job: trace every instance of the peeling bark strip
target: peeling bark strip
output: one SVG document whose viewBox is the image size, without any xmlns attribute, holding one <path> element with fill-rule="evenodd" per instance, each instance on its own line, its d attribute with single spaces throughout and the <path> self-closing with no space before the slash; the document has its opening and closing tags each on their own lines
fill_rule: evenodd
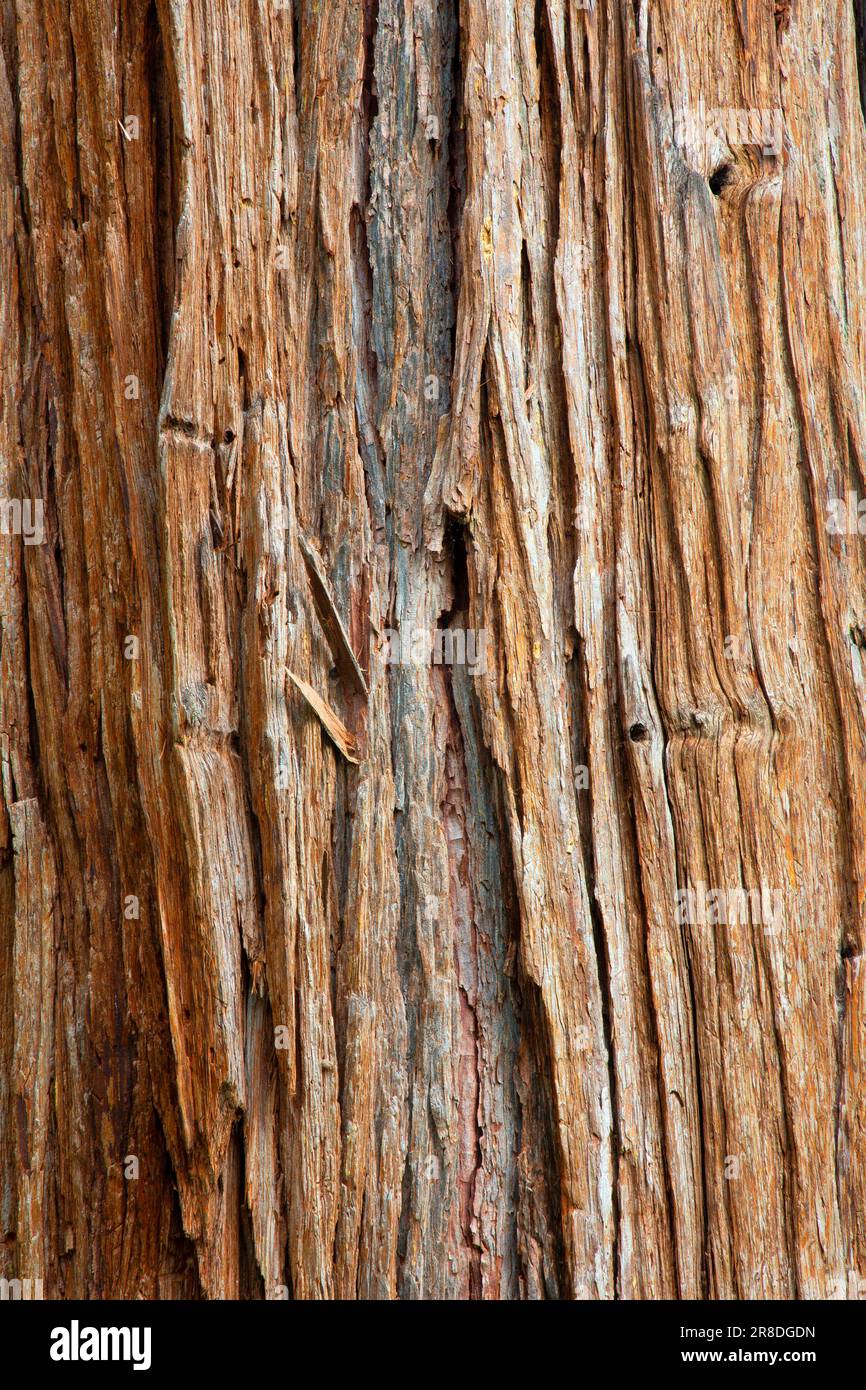
<svg viewBox="0 0 866 1390">
<path fill-rule="evenodd" d="M 357 694 L 366 699 L 369 693 L 365 678 L 354 652 L 319 561 L 312 546 L 302 532 L 298 530 L 298 542 L 306 566 L 317 614 L 331 646 L 331 650 L 340 673 Z"/>
<path fill-rule="evenodd" d="M 288 675 L 293 684 L 300 692 L 321 723 L 331 742 L 341 751 L 348 761 L 357 764 L 355 739 L 330 708 L 307 683 L 287 670 Z"/>
<path fill-rule="evenodd" d="M 719 5 L 716 0 L 364 0 L 17 2 L 0 30 L 0 1278 L 42 1281 L 47 1298 L 858 1298 L 866 1287 L 866 415 L 866 135 L 861 104 L 863 6 L 836 0 Z M 389 660 L 395 633 L 484 636 L 483 663 Z"/>
</svg>

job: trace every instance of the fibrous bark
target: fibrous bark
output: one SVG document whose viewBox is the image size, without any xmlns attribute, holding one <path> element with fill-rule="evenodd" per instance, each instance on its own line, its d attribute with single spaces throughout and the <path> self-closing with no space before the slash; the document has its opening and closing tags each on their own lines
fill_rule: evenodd
<svg viewBox="0 0 866 1390">
<path fill-rule="evenodd" d="M 0 1277 L 42 1279 L 46 1297 L 756 1298 L 861 1296 L 866 1282 L 866 972 L 866 635 L 866 322 L 866 140 L 857 71 L 862 8 L 845 0 L 209 0 L 14 0 L 0 24 L 0 339 L 2 343 L 0 601 Z M 416 634 L 439 634 L 441 661 L 405 657 Z M 16 526 L 10 499 L 39 504 L 40 526 Z"/>
</svg>

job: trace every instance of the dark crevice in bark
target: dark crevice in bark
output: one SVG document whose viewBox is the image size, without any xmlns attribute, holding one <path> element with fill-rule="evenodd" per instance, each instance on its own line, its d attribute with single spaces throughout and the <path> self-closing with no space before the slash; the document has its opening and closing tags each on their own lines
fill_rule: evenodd
<svg viewBox="0 0 866 1390">
<path fill-rule="evenodd" d="M 247 360 L 245 351 L 238 345 L 236 349 L 238 385 L 240 393 L 243 412 L 246 414 L 251 409 L 251 398 L 249 377 L 247 369 Z"/>
<path fill-rule="evenodd" d="M 619 1183 L 619 1158 L 622 1148 L 615 1048 L 611 1020 L 612 995 L 611 972 L 604 922 L 596 894 L 597 873 L 603 873 L 603 867 L 596 866 L 594 838 L 592 833 L 593 817 L 592 785 L 587 776 L 587 787 L 576 791 L 576 801 L 583 868 L 590 911 L 595 956 L 597 968 L 611 1109 L 611 1167 L 613 1175 L 612 1205 L 613 1209 L 613 1262 L 615 1297 L 621 1293 L 619 1282 L 620 1218 Z M 575 639 L 575 649 L 569 664 L 569 679 L 566 687 L 569 697 L 569 726 L 572 731 L 572 767 L 588 767 L 590 739 L 581 673 L 584 668 L 584 639 L 578 634 Z"/>
<path fill-rule="evenodd" d="M 177 201 L 179 156 L 171 108 L 171 96 L 161 32 L 155 2 L 149 7 L 145 24 L 145 70 L 149 91 L 149 102 L 154 128 L 153 149 L 153 202 L 155 221 L 155 244 L 154 249 L 156 296 L 155 315 L 159 337 L 158 371 L 161 379 L 167 359 L 171 324 L 175 298 L 175 233 L 180 213 Z"/>
<path fill-rule="evenodd" d="M 508 821 L 504 803 L 502 778 L 485 746 L 486 774 L 496 825 L 496 850 L 499 867 L 503 932 L 505 955 L 502 972 L 502 982 L 512 1002 L 515 1023 L 514 1066 L 511 1081 L 514 1089 L 513 1186 L 510 1194 L 516 1265 L 517 1293 L 511 1296 L 520 1296 L 520 1274 L 521 1254 L 525 1266 L 527 1251 L 521 1248 L 521 1225 L 527 1225 L 525 1207 L 521 1218 L 521 1181 L 520 1160 L 531 1144 L 534 1124 L 530 1111 L 531 1107 L 540 1104 L 540 1092 L 545 1079 L 521 1096 L 518 1078 L 521 1046 L 529 1047 L 531 1028 L 524 1016 L 518 965 L 521 925 L 517 886 Z M 557 1297 L 563 1288 L 564 1256 L 559 1218 L 560 1202 L 559 1188 L 550 1191 L 550 1173 L 545 1169 L 538 1200 L 546 1203 L 546 1217 L 541 1236 L 550 1233 L 549 1240 L 555 1251 L 548 1286 L 550 1297 Z M 546 1132 L 553 1135 L 552 1099 L 543 1124 Z M 556 1185 L 559 1176 L 554 1169 Z"/>
<path fill-rule="evenodd" d="M 527 247 L 524 239 L 521 251 L 521 302 L 523 322 L 521 338 L 524 345 L 523 360 L 524 368 L 523 390 L 528 393 L 531 382 L 533 365 L 536 355 L 535 327 L 532 304 L 532 277 Z"/>
<path fill-rule="evenodd" d="M 334 912 L 336 921 L 332 949 L 332 979 L 336 979 L 338 972 L 339 956 L 342 949 L 345 933 L 345 915 L 350 883 L 351 852 L 354 829 L 354 796 L 349 796 L 348 779 L 345 775 L 336 778 L 331 840 L 334 880 L 336 890 Z M 342 1059 L 345 1053 L 338 1037 L 338 1058 Z M 339 1072 L 341 1084 L 344 1070 L 341 1065 Z M 335 1018 L 340 1017 L 335 1005 Z"/>
<path fill-rule="evenodd" d="M 474 878 L 467 819 L 471 812 L 466 784 L 466 752 L 455 698 L 453 669 L 447 662 L 432 672 L 438 701 L 446 721 L 443 776 L 444 796 L 439 808 L 445 835 L 449 866 L 449 906 L 453 935 L 454 971 L 460 999 L 459 1058 L 457 1068 L 457 1188 L 459 1221 L 469 1266 L 468 1282 L 462 1293 L 472 1301 L 483 1298 L 481 1254 L 474 1209 L 478 1177 L 483 1167 L 482 1132 L 478 1120 L 482 1086 L 478 997 L 478 941 L 472 885 Z M 436 627 L 440 633 L 466 632 L 470 602 L 470 583 L 466 528 L 450 518 L 445 531 L 443 552 L 451 597 L 449 607 L 441 613 Z"/>
<path fill-rule="evenodd" d="M 523 241 L 521 258 L 523 298 L 524 387 L 530 421 L 539 420 L 551 475 L 551 501 L 546 538 L 554 576 L 557 627 L 563 634 L 573 630 L 574 581 L 577 551 L 574 517 L 577 460 L 572 446 L 569 418 L 569 391 L 562 354 L 544 342 L 545 326 L 554 323 L 563 342 L 556 265 L 560 239 L 560 205 L 562 194 L 562 99 L 555 58 L 554 38 L 547 10 L 540 4 L 536 12 L 536 55 L 538 66 L 539 110 L 543 148 L 550 152 L 550 176 L 546 182 L 544 259 L 539 268 L 536 257 L 530 255 L 531 246 Z M 568 657 L 570 637 L 562 643 Z"/>
<path fill-rule="evenodd" d="M 239 1219 L 240 1223 L 239 1296 L 241 1300 L 263 1301 L 267 1295 L 263 1278 L 256 1259 L 251 1214 L 246 1202 L 241 1200 Z M 243 1170 L 241 1191 L 243 1191 Z"/>
<path fill-rule="evenodd" d="M 519 1157 L 522 1151 L 523 1109 L 516 1082 L 521 1023 L 520 1002 L 515 970 L 520 928 L 508 825 L 503 806 L 501 778 L 484 740 L 482 713 L 475 676 L 457 670 L 452 673 L 451 687 L 463 748 L 468 794 L 471 879 L 476 911 L 479 1015 L 482 1021 L 478 1071 L 482 1082 L 482 1115 L 488 1119 L 483 1147 L 488 1175 L 483 1181 L 483 1194 L 489 1204 L 492 1185 L 498 1181 L 507 1220 L 499 1223 L 482 1211 L 483 1239 L 496 1232 L 497 1249 L 486 1252 L 484 1297 L 502 1299 L 519 1297 Z M 459 623 L 477 623 L 464 606 Z"/>
<path fill-rule="evenodd" d="M 373 282 L 365 212 L 369 204 L 369 169 L 365 208 L 354 206 L 351 215 L 350 236 L 353 268 L 352 293 L 353 336 L 356 350 L 357 372 L 354 397 L 358 445 L 364 469 L 368 508 L 375 539 L 385 539 L 387 520 L 383 451 L 378 429 L 378 378 L 376 358 L 370 342 L 373 296 Z M 367 668 L 366 652 L 361 655 L 361 665 Z"/>
<path fill-rule="evenodd" d="M 5 66 L 14 108 L 14 149 L 16 185 L 13 204 L 16 214 L 20 217 L 22 236 L 17 239 L 16 253 L 19 278 L 19 323 L 21 327 L 21 342 L 26 344 L 27 336 L 23 329 L 23 321 L 26 311 L 35 307 L 38 303 L 34 293 L 34 286 L 22 263 L 22 242 L 28 251 L 32 250 L 28 187 L 24 172 L 22 134 L 22 106 L 19 82 L 19 59 L 16 30 L 15 43 L 3 44 Z"/>
<path fill-rule="evenodd" d="M 735 180 L 735 172 L 732 164 L 725 162 L 718 166 L 708 179 L 708 184 L 711 191 L 717 198 L 722 196 L 723 191 Z"/>
<path fill-rule="evenodd" d="M 363 0 L 363 27 L 364 65 L 361 94 L 362 119 L 367 138 L 365 145 L 365 151 L 369 157 L 369 137 L 378 116 L 378 96 L 375 65 L 379 10 L 379 0 Z M 368 157 L 366 171 L 365 204 L 369 205 L 370 198 L 369 163 Z"/>
<path fill-rule="evenodd" d="M 403 1272 L 408 1253 L 408 1242 L 409 1226 L 412 1209 L 412 1187 L 411 1144 L 407 1144 L 403 1168 L 400 1197 L 400 1215 L 397 1240 L 397 1295 L 402 1298 L 404 1285 Z M 407 1133 L 411 1135 L 413 1118 L 414 1088 L 410 1085 L 408 1094 L 407 1115 Z M 411 1058 L 414 1054 L 414 1039 L 410 1034 L 407 1055 Z M 404 1000 L 408 998 L 405 979 L 401 977 L 401 984 Z M 407 1027 L 411 1018 L 411 1011 L 406 1008 Z"/>
<path fill-rule="evenodd" d="M 855 37 L 857 64 L 861 110 L 866 120 L 866 0 L 853 0 L 853 5 L 855 28 Z"/>
<path fill-rule="evenodd" d="M 71 108 L 75 131 L 75 137 L 71 142 L 74 161 L 73 186 L 74 204 L 78 215 L 72 214 L 71 219 L 75 230 L 79 228 L 81 217 L 81 155 L 78 136 L 80 121 L 78 106 L 78 57 L 74 40 L 70 32 L 68 45 L 71 85 Z"/>
<path fill-rule="evenodd" d="M 237 1163 L 238 1167 L 237 1182 L 238 1204 L 236 1216 L 238 1223 L 238 1290 L 237 1297 L 241 1300 L 263 1301 L 269 1292 L 265 1287 L 264 1279 L 257 1260 L 251 1211 L 246 1200 L 247 1181 L 243 1115 L 238 1114 L 235 1123 L 233 1136 L 229 1145 L 229 1156 L 233 1144 L 237 1146 Z M 243 995 L 245 999 L 251 986 L 249 970 L 245 967 Z M 236 1213 L 228 1211 L 227 1221 L 234 1219 Z"/>
<path fill-rule="evenodd" d="M 555 254 L 559 239 L 562 141 L 562 123 L 564 118 L 555 58 L 554 40 L 545 0 L 537 0 L 535 38 L 539 88 L 539 115 L 542 131 L 542 142 L 545 150 L 552 152 L 555 175 L 552 186 L 548 191 L 548 224 L 547 243 L 550 249 L 551 257 Z M 563 381 L 561 354 L 557 354 Z M 570 31 L 567 17 L 565 22 L 566 36 Z M 563 393 L 559 400 L 566 399 Z"/>
<path fill-rule="evenodd" d="M 291 0 L 292 51 L 293 63 L 293 80 L 295 109 L 299 117 L 301 112 L 301 94 L 300 90 L 301 74 L 300 12 L 305 0 Z"/>
<path fill-rule="evenodd" d="M 23 752 L 27 756 L 20 759 L 21 766 L 35 769 L 35 788 L 28 776 L 28 787 L 13 785 L 18 797 L 37 795 L 42 809 L 46 806 L 47 795 L 42 768 L 39 728 L 35 702 L 34 683 L 28 678 L 26 686 L 28 747 Z M 19 640 L 22 645 L 20 660 L 24 669 L 29 673 L 32 668 L 32 656 L 29 617 L 30 596 L 26 568 L 22 562 L 20 572 L 20 617 Z M 10 760 L 10 768 L 14 768 L 14 760 Z"/>
<path fill-rule="evenodd" d="M 849 1003 L 849 984 L 847 962 L 853 957 L 847 950 L 843 950 L 837 966 L 835 985 L 836 1017 L 837 1026 L 834 1041 L 836 1068 L 834 1095 L 833 1143 L 834 1147 L 834 1186 L 836 1201 L 841 1214 L 845 1209 L 842 1176 L 841 1136 L 845 1093 L 845 1036 Z M 851 993 L 856 986 L 856 966 L 851 981 Z"/>
<path fill-rule="evenodd" d="M 535 1156 L 539 1162 L 520 1176 L 523 1216 L 526 1223 L 522 1245 L 523 1277 L 527 1290 L 530 1285 L 530 1272 L 527 1268 L 529 1242 L 541 1244 L 544 1297 L 552 1299 L 569 1298 L 570 1292 L 563 1227 L 561 1185 L 561 1153 L 552 1083 L 554 1068 L 549 1030 L 545 1017 L 541 991 L 521 967 L 517 974 L 521 1045 L 528 1068 L 524 1076 L 522 1065 L 518 1062 L 518 1090 L 522 1104 L 521 1155 L 528 1164 Z M 539 1182 L 542 1189 L 540 1195 L 535 1191 Z"/>
<path fill-rule="evenodd" d="M 438 672 L 448 719 L 444 774 L 445 796 L 440 809 L 447 844 L 450 879 L 450 913 L 454 938 L 453 945 L 455 975 L 460 998 L 459 1057 L 457 1067 L 457 1185 L 459 1220 L 469 1265 L 468 1283 L 462 1293 L 473 1301 L 483 1296 L 481 1253 L 474 1210 L 478 1178 L 483 1166 L 482 1133 L 478 1119 L 482 1084 L 477 988 L 478 942 L 470 880 L 470 850 L 468 836 L 465 755 L 449 667 L 445 666 Z M 441 624 L 446 630 L 463 620 L 459 607 Z"/>
<path fill-rule="evenodd" d="M 451 105 L 448 114 L 447 149 L 448 205 L 448 222 L 450 230 L 451 313 L 450 330 L 450 361 L 454 363 L 457 320 L 456 307 L 459 301 L 462 261 L 460 250 L 463 218 L 467 189 L 466 147 L 464 116 L 462 41 L 459 0 L 452 0 L 453 36 L 451 44 L 451 65 L 449 79 Z M 442 403 L 442 410 L 449 408 L 450 394 L 449 388 L 448 399 Z"/>
<path fill-rule="evenodd" d="M 283 1263 L 285 1284 L 287 1291 L 289 1301 L 295 1301 L 294 1285 L 292 1276 L 291 1255 L 290 1243 L 287 1234 L 283 1249 Z"/>
<path fill-rule="evenodd" d="M 177 1175 L 172 1161 L 169 1142 L 157 1108 L 153 1112 L 152 1160 L 161 1180 L 162 1199 L 161 1216 L 168 1215 L 168 1231 L 160 1234 L 160 1266 L 158 1271 L 156 1296 L 160 1298 L 186 1298 L 198 1300 L 204 1297 L 198 1273 L 198 1263 L 195 1242 L 184 1232 Z M 148 1065 L 148 1087 L 152 1092 L 154 1079 Z M 169 1287 L 162 1287 L 164 1278 Z"/>
<path fill-rule="evenodd" d="M 611 1017 L 611 972 L 604 923 L 596 896 L 594 855 L 585 856 L 585 869 L 601 1005 L 602 1023 L 611 1105 L 611 1167 L 613 1176 L 612 1197 L 613 1227 L 613 1255 L 614 1297 L 620 1296 L 620 1228 L 619 1159 L 622 1148 L 615 1051 Z"/>
<path fill-rule="evenodd" d="M 572 105 L 576 105 L 578 92 L 573 47 L 572 24 L 572 7 L 567 5 L 564 16 L 564 45 L 565 67 L 571 95 Z"/>
<path fill-rule="evenodd" d="M 383 137 L 379 129 L 379 104 L 376 63 L 384 61 L 379 52 L 379 0 L 363 0 L 363 72 L 360 103 L 361 186 L 350 213 L 350 241 L 352 261 L 352 321 L 356 358 L 356 374 L 354 402 L 359 451 L 363 463 L 367 504 L 375 543 L 390 542 L 391 499 L 388 493 L 385 450 L 379 430 L 380 412 L 380 344 L 377 338 L 377 329 L 383 316 L 382 287 L 378 279 L 384 269 L 375 263 L 369 228 L 370 220 L 375 217 L 374 170 L 383 157 Z M 362 657 L 362 665 L 367 669 L 368 663 Z"/>
<path fill-rule="evenodd" d="M 470 590 L 467 538 L 468 528 L 457 518 L 448 516 L 443 535 L 443 554 L 445 567 L 449 572 L 449 586 L 452 596 L 448 609 L 442 612 L 439 621 L 441 628 L 447 628 L 459 615 L 468 613 Z"/>
</svg>

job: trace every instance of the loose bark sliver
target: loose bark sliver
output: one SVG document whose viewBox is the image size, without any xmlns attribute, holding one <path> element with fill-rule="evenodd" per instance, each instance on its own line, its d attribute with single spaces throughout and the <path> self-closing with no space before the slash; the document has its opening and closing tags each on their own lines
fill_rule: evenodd
<svg viewBox="0 0 866 1390">
<path fill-rule="evenodd" d="M 369 697 L 367 683 L 350 641 L 321 567 L 319 557 L 304 534 L 298 529 L 299 546 L 307 571 L 318 617 L 329 643 L 334 660 L 342 680 L 354 688 L 365 700 Z"/>
<path fill-rule="evenodd" d="M 287 668 L 287 674 L 317 716 L 330 740 L 349 762 L 357 766 L 359 762 L 355 738 L 329 706 L 321 698 L 313 688 Z"/>
</svg>

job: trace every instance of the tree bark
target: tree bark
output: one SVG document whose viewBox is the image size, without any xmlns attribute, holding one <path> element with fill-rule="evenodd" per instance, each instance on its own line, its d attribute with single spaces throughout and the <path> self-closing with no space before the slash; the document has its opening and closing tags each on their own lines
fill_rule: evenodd
<svg viewBox="0 0 866 1390">
<path fill-rule="evenodd" d="M 40 1279 L 49 1298 L 847 1298 L 866 1290 L 866 739 L 866 395 L 866 145 L 851 0 L 237 0 L 15 0 L 0 24 L 0 341 L 2 345 L 0 599 L 0 1277 Z"/>
</svg>

